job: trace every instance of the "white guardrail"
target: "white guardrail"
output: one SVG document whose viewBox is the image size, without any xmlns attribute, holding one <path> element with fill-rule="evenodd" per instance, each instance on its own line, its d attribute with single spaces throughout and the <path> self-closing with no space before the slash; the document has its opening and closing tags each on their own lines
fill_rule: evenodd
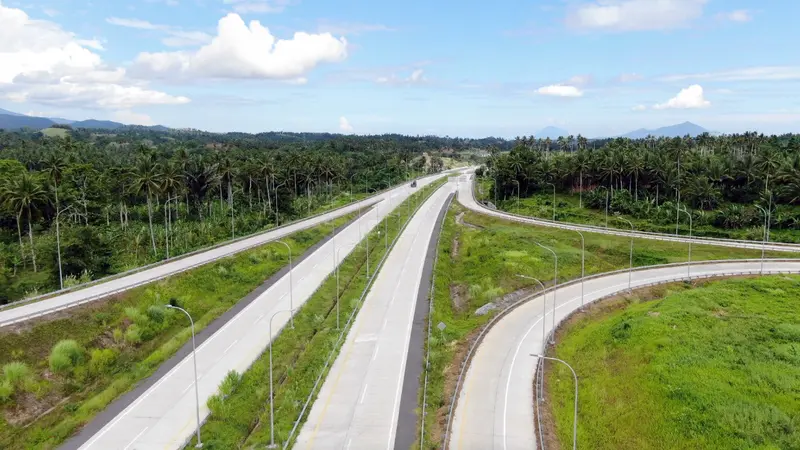
<svg viewBox="0 0 800 450">
<path fill-rule="evenodd" d="M 136 268 L 131 270 L 60 290 L 0 306 L 0 311 L 47 299 L 100 284 L 130 275 L 171 262 L 219 248 L 268 233 L 274 232 L 327 214 L 335 213 L 359 203 L 368 203 L 365 207 L 370 207 L 379 201 L 375 198 L 407 183 L 403 183 L 380 191 L 364 199 L 358 200 L 337 208 L 300 219 L 275 227 L 184 254 Z M 246 247 L 236 249 L 209 260 L 194 264 L 175 271 L 118 289 L 101 293 L 79 301 L 46 309 L 8 320 L 0 321 L 0 328 L 81 305 L 123 292 L 177 274 L 205 265 L 244 251 L 270 243 L 275 240 L 255 243 Z M 447 171 L 423 177 L 435 179 L 443 175 L 460 169 L 451 169 Z M 369 203 L 370 199 L 375 202 Z"/>
</svg>

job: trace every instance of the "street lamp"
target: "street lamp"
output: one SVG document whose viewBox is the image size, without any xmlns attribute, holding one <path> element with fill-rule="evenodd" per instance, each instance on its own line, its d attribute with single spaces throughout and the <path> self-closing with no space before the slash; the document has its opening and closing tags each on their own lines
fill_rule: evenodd
<svg viewBox="0 0 800 450">
<path fill-rule="evenodd" d="M 541 244 L 537 242 L 535 242 L 538 246 L 548 251 L 553 254 L 554 258 L 554 266 L 555 270 L 554 274 L 553 291 L 553 309 L 552 326 L 553 332 L 555 329 L 555 317 L 556 303 L 557 291 L 558 267 L 558 260 L 557 255 L 552 249 Z M 551 333 L 551 338 L 550 340 L 551 344 L 554 343 L 554 334 Z"/>
<path fill-rule="evenodd" d="M 578 401 L 578 379 L 576 373 L 572 367 L 567 363 L 561 359 L 548 357 L 540 354 L 531 354 L 531 356 L 547 360 L 557 361 L 567 366 L 573 374 L 575 387 L 574 411 L 573 426 L 573 450 L 577 450 L 577 423 Z"/>
<path fill-rule="evenodd" d="M 691 213 L 684 207 L 679 211 L 686 213 L 689 219 L 689 241 L 688 260 L 687 275 L 690 281 L 691 279 L 691 269 L 692 257 L 691 259 L 692 251 L 692 222 L 693 222 Z"/>
<path fill-rule="evenodd" d="M 513 180 L 512 182 L 516 184 L 518 193 L 517 194 L 517 214 L 521 213 L 520 212 L 519 204 L 520 200 L 520 190 L 521 190 L 519 181 L 517 180 Z"/>
<path fill-rule="evenodd" d="M 546 290 L 542 282 L 536 278 L 518 274 L 515 276 L 525 279 L 531 280 L 537 282 L 540 286 L 542 290 L 543 300 L 543 306 L 542 329 L 542 342 L 543 348 L 546 344 L 546 328 L 545 324 L 546 310 Z M 539 396 L 540 400 L 543 400 L 543 394 L 540 390 Z"/>
<path fill-rule="evenodd" d="M 545 183 L 553 187 L 553 221 L 556 221 L 556 186 L 552 183 Z"/>
<path fill-rule="evenodd" d="M 279 226 L 280 224 L 279 218 L 278 189 L 279 188 L 287 184 L 288 180 L 287 180 L 282 183 L 278 185 L 273 187 L 273 189 L 275 197 L 275 210 L 276 226 Z M 273 184 L 274 182 L 274 177 L 273 179 Z"/>
<path fill-rule="evenodd" d="M 286 247 L 288 251 L 289 265 L 289 281 L 290 303 L 290 310 L 293 309 L 293 285 L 292 274 L 293 270 L 292 261 L 292 253 L 291 248 L 285 241 L 277 240 L 274 242 L 282 244 Z M 294 329 L 293 314 L 291 317 L 291 328 Z"/>
<path fill-rule="evenodd" d="M 200 427 L 200 417 L 199 406 L 200 408 L 197 368 L 194 322 L 190 314 L 185 309 L 168 304 L 165 307 L 182 311 L 190 320 L 192 336 L 192 349 L 194 366 L 194 370 L 196 402 L 196 411 L 197 427 L 196 431 L 197 441 L 195 448 L 202 448 L 203 445 L 201 440 Z"/>
<path fill-rule="evenodd" d="M 348 243 L 350 244 L 345 244 L 342 248 L 338 249 L 336 253 L 335 269 L 336 275 L 336 303 L 337 325 L 337 331 L 340 327 L 339 310 L 340 310 L 339 303 L 340 298 L 339 277 L 339 261 L 341 261 L 339 257 L 339 252 L 348 248 L 358 245 L 358 243 Z"/>
<path fill-rule="evenodd" d="M 757 208 L 761 210 L 764 214 L 765 218 L 765 222 L 762 241 L 762 248 L 761 267 L 760 272 L 763 276 L 763 270 L 765 254 L 765 249 L 767 236 L 767 232 L 769 224 L 769 216 L 770 212 L 758 205 L 753 205 Z"/>
<path fill-rule="evenodd" d="M 634 227 L 632 223 L 628 220 L 620 217 L 616 217 L 617 219 L 628 223 L 631 227 L 631 231 L 632 231 L 631 235 L 630 248 L 630 260 L 629 273 L 628 290 L 631 291 L 632 267 L 633 256 L 634 234 Z"/>
<path fill-rule="evenodd" d="M 572 229 L 580 235 L 581 239 L 582 246 L 581 269 L 581 308 L 585 307 L 584 306 L 584 294 L 585 272 L 585 239 L 583 233 L 576 229 Z"/>
<path fill-rule="evenodd" d="M 60 219 L 60 214 L 69 210 L 74 206 L 70 205 L 56 212 L 56 224 L 57 246 L 57 258 L 59 273 L 60 289 L 62 290 L 64 289 L 62 268 L 60 246 L 60 229 L 59 225 Z"/>
<path fill-rule="evenodd" d="M 270 395 L 270 415 L 271 437 L 271 443 L 267 448 L 273 449 L 278 447 L 276 446 L 274 438 L 274 408 L 273 385 L 273 373 L 272 350 L 274 339 L 272 333 L 272 321 L 278 314 L 286 312 L 290 313 L 290 317 L 293 319 L 295 309 L 286 310 L 281 310 L 274 313 L 271 317 L 269 323 L 269 337 L 270 341 L 269 348 L 269 373 Z"/>
</svg>

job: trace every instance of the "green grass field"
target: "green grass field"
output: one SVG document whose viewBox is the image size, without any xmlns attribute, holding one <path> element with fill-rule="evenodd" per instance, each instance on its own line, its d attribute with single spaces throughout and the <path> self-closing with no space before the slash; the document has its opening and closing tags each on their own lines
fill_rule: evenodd
<svg viewBox="0 0 800 450">
<path fill-rule="evenodd" d="M 579 410 L 578 447 L 596 449 L 800 449 L 800 276 L 770 276 L 712 281 L 690 290 L 684 284 L 664 286 L 648 293 L 636 292 L 628 298 L 611 300 L 591 308 L 588 313 L 575 318 L 562 328 L 554 354 L 573 365 L 579 377 Z M 561 449 L 572 446 L 572 427 L 574 386 L 571 373 L 561 365 L 547 365 L 546 385 L 547 407 L 552 414 Z"/>
<path fill-rule="evenodd" d="M 69 130 L 61 128 L 47 128 L 42 130 L 41 129 L 42 135 L 43 134 L 48 137 L 65 137 L 69 134 Z"/>
<path fill-rule="evenodd" d="M 336 343 L 341 331 L 336 329 L 336 278 L 331 274 L 295 315 L 295 327 L 283 329 L 273 342 L 273 362 L 275 429 L 275 442 L 281 445 L 287 440 L 294 423 L 298 418 L 305 402 L 332 351 L 335 357 L 344 341 Z M 220 393 L 210 399 L 208 403 L 211 414 L 201 430 L 205 449 L 263 448 L 270 443 L 269 390 L 268 380 L 269 366 L 268 352 L 266 350 L 244 374 L 232 374 L 220 388 Z M 359 245 L 341 264 L 339 273 L 340 283 L 340 325 L 344 327 L 350 314 L 361 306 L 359 300 L 367 283 L 365 246 Z M 370 233 L 370 274 L 374 273 L 375 267 L 387 250 L 384 230 L 388 230 L 388 245 L 395 238 L 420 198 L 427 196 L 447 181 L 445 176 L 429 187 L 420 190 L 410 199 L 394 208 L 398 216 L 390 216 L 387 223 L 382 223 Z M 194 448 L 196 441 L 192 440 L 185 448 Z M 412 208 L 408 209 L 406 203 L 410 200 Z"/>
<path fill-rule="evenodd" d="M 580 277 L 581 244 L 577 232 L 519 224 L 471 212 L 454 202 L 447 216 L 439 242 L 434 289 L 434 309 L 430 319 L 435 325 L 442 321 L 447 325 L 443 333 L 434 332 L 431 337 L 431 349 L 426 424 L 425 448 L 433 449 L 440 448 L 447 411 L 459 365 L 465 354 L 469 340 L 493 315 L 475 316 L 476 309 L 490 302 L 496 302 L 507 294 L 532 285 L 529 281 L 515 277 L 520 274 L 536 277 L 551 285 L 553 278 L 553 260 L 552 255 L 536 246 L 535 240 L 554 249 L 559 257 L 559 283 Z M 584 233 L 586 238 L 586 275 L 595 274 L 628 267 L 630 239 L 593 233 Z M 643 266 L 685 261 L 687 257 L 687 244 L 637 239 L 634 243 L 634 266 Z M 693 249 L 693 261 L 760 257 L 760 251 L 695 245 Z M 771 256 L 791 257 L 796 254 L 777 254 Z M 456 222 L 461 214 L 462 225 Z"/>
<path fill-rule="evenodd" d="M 101 300 L 42 320 L 0 329 L 0 365 L 23 363 L 28 369 L 28 375 L 14 387 L 12 395 L 6 395 L 8 377 L 0 376 L 0 449 L 50 449 L 62 442 L 113 400 L 149 375 L 192 336 L 185 316 L 162 307 L 172 298 L 191 313 L 198 331 L 226 311 L 287 263 L 287 253 L 283 245 L 268 244 L 120 294 L 109 300 Z M 283 240 L 291 245 L 293 254 L 297 256 L 331 232 L 331 223 L 298 232 Z M 59 342 L 68 339 L 75 340 L 80 350 L 71 365 L 56 373 L 51 350 Z M 356 215 L 352 214 L 336 220 L 341 225 Z"/>
</svg>

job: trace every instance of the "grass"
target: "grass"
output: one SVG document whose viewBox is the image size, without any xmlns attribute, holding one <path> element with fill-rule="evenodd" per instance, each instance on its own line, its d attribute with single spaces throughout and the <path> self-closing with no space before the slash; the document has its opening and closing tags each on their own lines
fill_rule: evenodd
<svg viewBox="0 0 800 450">
<path fill-rule="evenodd" d="M 285 247 L 277 244 L 267 244 L 207 265 L 127 291 L 108 300 L 101 300 L 38 320 L 0 329 L 0 364 L 19 362 L 30 367 L 32 380 L 24 390 L 19 389 L 3 402 L 3 386 L 0 382 L 0 449 L 48 449 L 56 447 L 117 397 L 154 372 L 159 365 L 175 353 L 191 336 L 185 316 L 162 307 L 172 298 L 191 313 L 198 331 L 206 326 L 285 265 L 287 258 Z M 325 224 L 292 234 L 287 240 L 295 256 L 300 254 L 331 232 L 331 224 Z M 336 220 L 340 226 L 356 215 L 352 214 Z"/>
<path fill-rule="evenodd" d="M 289 434 L 328 358 L 333 351 L 331 365 L 344 340 L 337 342 L 342 331 L 336 329 L 336 281 L 333 275 L 328 277 L 295 315 L 295 329 L 284 328 L 273 342 L 273 368 L 275 424 L 275 442 L 282 444 L 289 439 Z M 201 429 L 204 449 L 261 448 L 270 443 L 269 386 L 265 381 L 269 376 L 268 352 L 266 350 L 243 375 L 230 377 L 221 385 L 219 394 L 211 398 L 208 403 L 211 414 Z M 340 315 L 341 327 L 345 326 L 349 316 L 361 307 L 360 298 L 367 284 L 365 247 L 361 244 L 341 262 L 339 273 L 340 279 Z M 374 273 L 376 263 L 386 254 L 386 235 L 382 232 L 387 228 L 389 244 L 397 236 L 408 216 L 407 202 L 412 201 L 414 206 L 422 195 L 427 196 L 447 181 L 445 176 L 428 188 L 414 194 L 412 198 L 397 206 L 394 211 L 399 216 L 390 216 L 387 224 L 381 224 L 369 235 L 371 268 Z M 197 441 L 192 440 L 185 448 L 193 448 Z M 301 420 L 310 412 L 310 407 Z"/>
<path fill-rule="evenodd" d="M 579 378 L 579 448 L 623 450 L 649 448 L 672 449 L 800 449 L 800 316 L 797 299 L 800 295 L 800 276 L 771 276 L 762 278 L 743 278 L 712 281 L 689 291 L 685 285 L 671 285 L 649 297 L 635 292 L 631 297 L 601 304 L 562 327 L 562 336 L 555 348 L 555 355 L 573 364 Z M 564 367 L 553 365 L 546 377 L 546 407 L 552 414 L 561 448 L 571 447 L 574 386 L 571 374 Z"/>
<path fill-rule="evenodd" d="M 47 137 L 59 137 L 63 138 L 69 135 L 69 130 L 61 128 L 47 128 L 40 131 Z"/>
<path fill-rule="evenodd" d="M 519 274 L 537 277 L 547 284 L 553 284 L 553 260 L 551 255 L 534 244 L 535 240 L 554 249 L 559 257 L 559 283 L 580 277 L 581 241 L 577 233 L 565 230 L 519 224 L 471 212 L 454 203 L 447 215 L 438 246 L 438 258 L 435 273 L 433 314 L 428 318 L 435 324 L 446 323 L 444 332 L 433 331 L 430 340 L 430 366 L 428 370 L 427 412 L 425 427 L 425 448 L 433 449 L 440 448 L 450 400 L 454 389 L 458 370 L 471 340 L 494 313 L 478 316 L 474 314 L 478 308 L 490 302 L 501 302 L 504 295 L 533 286 L 532 282 L 515 277 Z M 628 267 L 630 238 L 584 232 L 586 239 L 586 275 Z M 688 248 L 685 244 L 634 239 L 634 266 L 642 266 L 686 261 Z M 760 257 L 760 251 L 693 245 L 693 261 Z M 791 257 L 795 254 L 775 253 L 770 256 Z M 462 226 L 455 220 L 462 214 Z"/>
</svg>

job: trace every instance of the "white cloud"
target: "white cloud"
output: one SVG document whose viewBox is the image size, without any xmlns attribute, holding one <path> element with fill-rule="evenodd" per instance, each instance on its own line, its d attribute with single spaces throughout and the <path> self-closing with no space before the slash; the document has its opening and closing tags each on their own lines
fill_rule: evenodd
<svg viewBox="0 0 800 450">
<path fill-rule="evenodd" d="M 212 38 L 209 34 L 199 31 L 188 31 L 167 25 L 157 24 L 142 20 L 111 17 L 105 20 L 111 24 L 124 27 L 145 30 L 156 31 L 167 35 L 161 39 L 162 43 L 167 46 L 174 47 L 196 46 L 206 44 L 210 42 Z"/>
<path fill-rule="evenodd" d="M 339 129 L 344 132 L 348 133 L 352 133 L 354 129 L 347 119 L 343 116 L 342 115 L 339 119 Z"/>
<path fill-rule="evenodd" d="M 681 90 L 676 97 L 672 98 L 665 103 L 653 105 L 653 108 L 658 110 L 669 109 L 696 109 L 709 107 L 712 103 L 705 99 L 703 88 L 699 85 L 692 85 L 687 88 Z"/>
<path fill-rule="evenodd" d="M 138 113 L 134 112 L 130 110 L 122 110 L 114 112 L 113 116 L 113 120 L 126 124 L 133 125 L 141 125 L 150 126 L 155 124 L 151 117 L 146 114 Z"/>
<path fill-rule="evenodd" d="M 223 0 L 224 4 L 232 5 L 234 11 L 241 14 L 254 13 L 280 13 L 284 11 L 287 5 L 291 3 L 291 0 Z"/>
<path fill-rule="evenodd" d="M 641 80 L 645 78 L 643 76 L 636 73 L 622 73 L 617 79 L 618 82 L 625 83 L 633 82 Z"/>
<path fill-rule="evenodd" d="M 0 6 L 0 97 L 16 102 L 31 101 L 48 105 L 62 105 L 67 104 L 78 107 L 128 108 L 136 105 L 159 104 L 181 104 L 190 101 L 185 97 L 177 97 L 150 89 L 144 84 L 135 84 L 125 80 L 125 69 L 109 67 L 92 49 L 102 49 L 102 44 L 97 40 L 80 40 L 72 33 L 63 30 L 53 22 L 31 19 L 23 10 Z"/>
<path fill-rule="evenodd" d="M 375 81 L 380 84 L 402 85 L 413 84 L 420 84 L 428 81 L 424 74 L 424 69 L 414 69 L 409 76 L 405 77 L 394 74 L 387 76 L 381 76 L 376 78 Z"/>
<path fill-rule="evenodd" d="M 640 104 L 641 105 L 637 105 L 632 108 L 632 111 L 643 111 L 647 109 L 648 108 L 644 105 Z"/>
<path fill-rule="evenodd" d="M 751 21 L 753 19 L 751 11 L 741 9 L 723 13 L 719 13 L 716 17 L 721 20 L 726 20 L 734 22 L 743 23 Z"/>
<path fill-rule="evenodd" d="M 541 95 L 564 97 L 579 97 L 583 96 L 583 92 L 575 86 L 565 85 L 551 85 L 542 87 L 536 90 L 537 93 Z"/>
<path fill-rule="evenodd" d="M 567 24 L 571 27 L 578 30 L 638 31 L 645 30 L 660 30 L 676 28 L 687 26 L 690 22 L 702 16 L 704 7 L 708 0 L 599 0 L 588 3 L 584 3 L 574 7 L 567 17 Z"/>
<path fill-rule="evenodd" d="M 568 85 L 577 86 L 584 86 L 592 82 L 592 75 L 576 75 L 567 80 L 564 84 Z"/>
<path fill-rule="evenodd" d="M 800 80 L 800 66 L 761 66 L 723 71 L 689 74 L 670 75 L 659 78 L 660 81 L 673 82 L 677 81 L 692 80 L 729 81 L 777 81 Z"/>
<path fill-rule="evenodd" d="M 327 33 L 315 34 L 296 32 L 292 39 L 277 39 L 257 20 L 251 21 L 248 26 L 239 15 L 231 13 L 219 20 L 217 35 L 212 41 L 195 52 L 139 53 L 132 70 L 145 77 L 156 77 L 173 78 L 182 76 L 192 78 L 239 78 L 294 79 L 301 77 L 323 62 L 338 62 L 347 58 L 347 42 L 345 38 L 338 39 Z"/>
</svg>

